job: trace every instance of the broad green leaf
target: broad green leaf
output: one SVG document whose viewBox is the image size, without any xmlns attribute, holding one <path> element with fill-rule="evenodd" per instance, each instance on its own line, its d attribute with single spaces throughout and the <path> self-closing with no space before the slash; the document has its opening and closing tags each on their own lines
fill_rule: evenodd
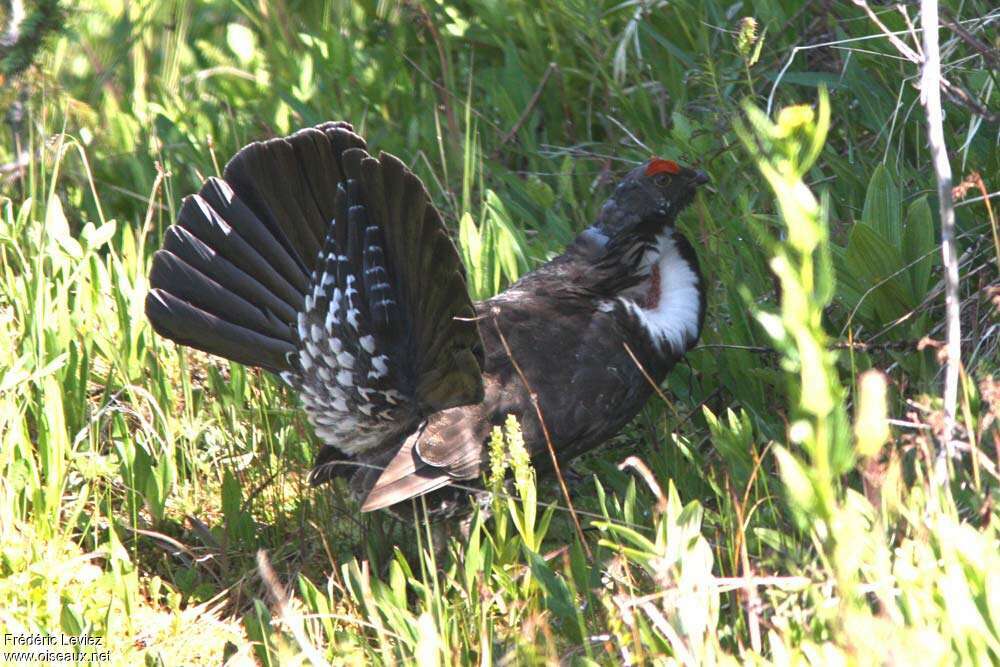
<svg viewBox="0 0 1000 667">
<path fill-rule="evenodd" d="M 73 604 L 63 601 L 60 616 L 60 625 L 63 632 L 68 635 L 75 637 L 81 635 L 85 627 L 83 619 Z"/>
<path fill-rule="evenodd" d="M 75 259 L 82 257 L 83 251 L 78 241 L 73 237 L 60 200 L 58 194 L 53 194 L 48 200 L 46 208 L 45 225 L 45 231 L 49 239 L 55 242 L 66 254 Z"/>
<path fill-rule="evenodd" d="M 690 141 L 693 131 L 691 124 L 685 115 L 676 112 L 671 115 L 673 125 L 671 133 L 679 143 L 686 144 Z"/>
<path fill-rule="evenodd" d="M 838 279 L 857 290 L 859 299 L 864 301 L 859 312 L 880 322 L 885 323 L 903 314 L 911 307 L 910 291 L 902 269 L 904 264 L 899 247 L 892 245 L 872 227 L 864 223 L 858 223 L 853 226 L 846 251 L 843 256 L 843 264 L 838 267 Z M 857 306 L 858 300 L 848 304 L 852 307 Z M 841 289 L 842 296 L 846 293 Z"/>
<path fill-rule="evenodd" d="M 524 181 L 524 188 L 534 201 L 543 209 L 547 209 L 553 206 L 556 200 L 555 195 L 550 186 L 537 176 L 533 175 Z"/>
<path fill-rule="evenodd" d="M 482 298 L 484 290 L 484 272 L 482 236 L 470 213 L 466 212 L 461 217 L 459 223 L 459 246 L 467 272 L 470 292 L 474 298 Z"/>
<path fill-rule="evenodd" d="M 904 262 L 908 265 L 913 264 L 908 270 L 912 290 L 913 304 L 921 301 L 929 288 L 932 270 L 939 257 L 936 246 L 934 222 L 927 197 L 923 196 L 913 202 L 908 208 L 902 249 Z"/>
<path fill-rule="evenodd" d="M 824 85 L 833 91 L 844 86 L 839 73 L 823 72 L 803 72 L 789 71 L 784 73 L 780 80 L 782 84 L 791 84 L 817 88 Z M 770 74 L 763 74 L 764 78 L 773 81 L 777 79 L 777 72 Z M 762 39 L 758 43 L 762 43 Z"/>
<path fill-rule="evenodd" d="M 875 230 L 893 247 L 900 248 L 902 243 L 901 199 L 898 187 L 893 177 L 883 164 L 879 164 L 875 169 L 869 182 L 864 204 L 861 220 L 869 225 Z"/>
<path fill-rule="evenodd" d="M 577 611 L 571 592 L 563 579 L 553 571 L 547 562 L 538 554 L 525 548 L 525 552 L 532 574 L 543 590 L 545 595 L 544 606 L 563 622 L 562 630 L 568 632 L 572 641 L 580 641 L 579 626 L 576 617 Z"/>
</svg>

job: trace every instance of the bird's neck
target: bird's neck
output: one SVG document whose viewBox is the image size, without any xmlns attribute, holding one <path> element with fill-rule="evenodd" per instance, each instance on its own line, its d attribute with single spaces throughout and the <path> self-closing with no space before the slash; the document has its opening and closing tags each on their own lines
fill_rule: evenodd
<svg viewBox="0 0 1000 667">
<path fill-rule="evenodd" d="M 652 343 L 664 353 L 680 356 L 695 343 L 700 333 L 704 311 L 704 290 L 698 264 L 693 249 L 684 237 L 670 229 L 665 229 L 646 250 L 639 262 L 638 269 L 639 283 L 623 291 L 618 297 L 628 314 L 635 318 L 638 325 L 649 337 Z"/>
</svg>

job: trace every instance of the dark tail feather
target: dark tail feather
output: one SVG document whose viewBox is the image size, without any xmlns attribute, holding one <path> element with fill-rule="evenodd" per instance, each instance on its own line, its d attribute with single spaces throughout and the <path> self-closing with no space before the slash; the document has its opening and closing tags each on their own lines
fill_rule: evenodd
<svg viewBox="0 0 1000 667">
<path fill-rule="evenodd" d="M 239 198 L 227 184 L 217 179 L 208 179 L 200 194 L 185 199 L 176 224 L 166 234 L 163 249 L 156 253 L 149 276 L 151 288 L 146 300 L 146 313 L 156 332 L 177 342 L 247 365 L 261 367 L 277 373 L 294 369 L 298 340 L 294 324 L 309 284 L 304 263 L 289 247 L 280 229 L 272 232 Z"/>
<path fill-rule="evenodd" d="M 147 316 L 158 333 L 179 343 L 250 366 L 258 366 L 277 373 L 290 368 L 289 355 L 296 352 L 296 347 L 286 341 L 271 337 L 233 323 L 191 305 L 162 288 L 154 287 L 147 296 L 145 307 Z"/>
<path fill-rule="evenodd" d="M 262 308 L 271 311 L 284 322 L 294 322 L 297 314 L 294 304 L 284 300 L 259 281 L 230 262 L 184 228 L 172 225 L 166 232 L 163 247 L 163 251 L 168 251 L 205 275 L 214 275 L 219 284 L 226 285 L 235 293 L 247 301 L 258 304 Z M 301 295 L 285 282 L 280 291 L 288 296 L 289 300 L 301 302 Z"/>
<path fill-rule="evenodd" d="M 252 282 L 245 285 L 233 284 L 223 286 L 169 251 L 161 250 L 156 253 L 150 273 L 150 283 L 160 286 L 168 286 L 172 295 L 198 309 L 224 318 L 229 322 L 268 337 L 294 344 L 296 340 L 290 327 L 272 312 L 258 306 L 239 295 L 239 291 L 248 292 Z M 267 299 L 267 290 L 262 290 L 258 298 L 262 301 Z"/>
<path fill-rule="evenodd" d="M 281 283 L 289 283 L 300 296 L 295 297 L 292 291 L 283 294 L 299 308 L 302 296 L 308 288 L 309 276 L 300 256 L 288 252 L 282 242 L 282 233 L 276 236 L 243 202 L 233 195 L 224 182 L 210 178 L 199 194 L 186 199 L 178 216 L 178 224 L 186 229 L 252 275 L 267 279 L 269 288 L 284 291 Z M 227 190 L 230 195 L 228 200 L 221 197 L 220 192 Z"/>
</svg>

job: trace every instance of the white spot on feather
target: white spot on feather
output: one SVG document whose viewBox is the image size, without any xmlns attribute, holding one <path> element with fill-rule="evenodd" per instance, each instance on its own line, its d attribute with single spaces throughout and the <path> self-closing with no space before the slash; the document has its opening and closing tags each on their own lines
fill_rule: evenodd
<svg viewBox="0 0 1000 667">
<path fill-rule="evenodd" d="M 309 413 L 310 420 L 314 426 L 323 427 L 335 427 L 340 419 L 326 413 Z"/>
<path fill-rule="evenodd" d="M 372 366 L 374 370 L 369 372 L 368 376 L 378 378 L 385 377 L 388 373 L 388 368 L 387 364 L 388 358 L 386 355 L 379 355 L 371 359 Z"/>
<path fill-rule="evenodd" d="M 588 239 L 597 246 L 604 247 L 607 243 L 609 239 L 607 235 L 592 226 L 584 230 L 580 235 Z"/>
<path fill-rule="evenodd" d="M 307 336 L 307 327 L 306 316 L 305 312 L 299 312 L 297 316 L 298 326 L 298 331 L 300 339 L 305 339 Z"/>
<path fill-rule="evenodd" d="M 375 338 L 371 335 L 367 335 L 360 338 L 359 341 L 364 350 L 370 354 L 373 354 L 375 351 Z"/>
<path fill-rule="evenodd" d="M 382 392 L 386 400 L 392 405 L 397 405 L 399 401 L 404 399 L 404 396 L 398 391 L 394 389 L 390 389 Z"/>
<path fill-rule="evenodd" d="M 338 383 L 345 387 L 353 387 L 353 379 L 352 375 L 348 370 L 342 370 L 338 372 L 336 378 Z"/>
<path fill-rule="evenodd" d="M 354 369 L 355 359 L 353 355 L 346 351 L 341 351 L 337 356 L 337 360 L 340 366 L 347 369 Z"/>
</svg>

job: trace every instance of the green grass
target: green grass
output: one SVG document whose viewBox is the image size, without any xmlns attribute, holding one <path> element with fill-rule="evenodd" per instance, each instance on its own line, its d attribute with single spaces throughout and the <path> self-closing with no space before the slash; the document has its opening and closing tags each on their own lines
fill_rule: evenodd
<svg viewBox="0 0 1000 667">
<path fill-rule="evenodd" d="M 0 88 L 0 104 L 11 110 L 0 141 L 0 610 L 0 632 L 102 634 L 116 664 L 180 664 L 338 662 L 576 662 L 985 664 L 1000 662 L 1000 456 L 996 222 L 975 188 L 958 204 L 963 345 L 959 451 L 946 489 L 927 483 L 941 420 L 941 372 L 933 341 L 944 339 L 935 185 L 913 65 L 903 60 L 858 7 L 768 0 L 745 7 L 720 2 L 425 2 L 97 2 L 75 7 L 29 69 Z M 467 539 L 446 528 L 359 514 L 343 488 L 310 489 L 305 480 L 316 441 L 293 396 L 270 376 L 176 347 L 153 334 L 142 314 L 149 260 L 180 202 L 244 143 L 331 119 L 350 119 L 374 147 L 398 154 L 420 174 L 456 235 L 475 297 L 488 296 L 559 250 L 592 219 L 618 173 L 652 153 L 705 168 L 713 180 L 678 223 L 697 248 L 709 287 L 708 321 L 702 341 L 623 435 L 573 465 L 583 480 L 572 487 L 586 542 L 578 540 L 558 489 L 522 461 L 516 423 L 494 436 L 495 486 L 506 472 L 514 481 L 509 494 L 497 494 L 491 518 L 475 515 Z M 1000 169 L 996 128 L 947 98 L 945 131 L 957 180 L 976 170 L 994 190 Z M 974 47 L 943 29 L 946 76 L 988 108 L 1000 108 L 997 77 Z M 942 3 L 987 46 L 1000 16 L 990 2 Z M 897 9 L 876 6 L 891 30 L 908 29 Z M 275 578 L 257 561 L 264 549 Z"/>
</svg>

